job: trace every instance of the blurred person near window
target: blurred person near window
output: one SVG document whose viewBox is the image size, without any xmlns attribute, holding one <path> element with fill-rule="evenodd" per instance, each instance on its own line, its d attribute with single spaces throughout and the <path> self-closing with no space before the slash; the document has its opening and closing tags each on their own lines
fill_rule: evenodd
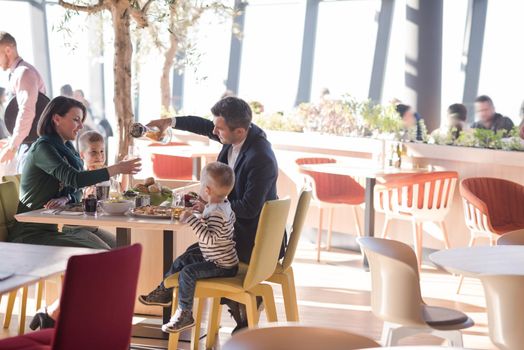
<svg viewBox="0 0 524 350">
<path fill-rule="evenodd" d="M 475 128 L 491 130 L 495 132 L 501 130 L 505 130 L 505 134 L 509 133 L 513 129 L 514 125 L 511 119 L 500 114 L 496 113 L 493 101 L 489 96 L 485 95 L 481 95 L 475 99 L 475 112 L 477 121 L 472 124 L 470 128 Z"/>
<path fill-rule="evenodd" d="M 73 97 L 73 90 L 71 85 L 69 84 L 64 84 L 60 89 L 60 95 L 62 96 L 69 97 Z"/>
<path fill-rule="evenodd" d="M 37 102 L 39 98 L 39 92 L 45 95 L 46 91 L 45 84 L 39 72 L 33 66 L 22 59 L 18 53 L 16 40 L 13 36 L 6 32 L 0 31 L 0 67 L 5 71 L 9 71 L 9 84 L 8 91 L 15 96 L 18 107 L 18 112 L 12 134 L 7 143 L 0 150 L 0 163 L 9 163 L 16 158 L 18 168 L 17 171 L 21 173 L 27 151 L 34 140 L 31 133 L 35 118 Z"/>
<path fill-rule="evenodd" d="M 395 108 L 400 117 L 401 117 L 404 128 L 407 129 L 416 128 L 416 141 L 423 141 L 421 123 L 422 119 L 419 114 L 415 112 L 411 106 L 404 104 L 398 103 Z"/>
</svg>

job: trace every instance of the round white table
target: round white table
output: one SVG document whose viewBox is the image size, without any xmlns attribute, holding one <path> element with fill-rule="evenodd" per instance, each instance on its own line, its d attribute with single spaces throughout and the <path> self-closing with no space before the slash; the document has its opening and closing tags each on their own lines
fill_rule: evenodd
<svg viewBox="0 0 524 350">
<path fill-rule="evenodd" d="M 524 246 L 518 246 L 489 246 L 458 248 L 438 251 L 430 255 L 430 260 L 439 267 L 449 272 L 470 277 L 477 277 L 482 274 L 509 275 L 507 274 L 518 275 L 524 275 Z"/>
<path fill-rule="evenodd" d="M 394 346 L 392 347 L 368 348 L 365 350 L 383 350 L 387 349 L 394 350 L 434 350 L 439 349 L 444 350 L 442 349 L 451 350 L 468 350 L 465 348 L 450 347 L 444 346 Z M 365 349 L 360 349 L 363 350 Z"/>
</svg>

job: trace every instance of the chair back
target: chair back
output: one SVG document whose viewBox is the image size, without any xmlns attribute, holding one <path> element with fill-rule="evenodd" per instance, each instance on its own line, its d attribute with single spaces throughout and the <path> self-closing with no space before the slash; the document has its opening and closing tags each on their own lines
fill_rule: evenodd
<svg viewBox="0 0 524 350">
<path fill-rule="evenodd" d="M 262 209 L 257 229 L 254 246 L 252 254 L 243 284 L 244 290 L 249 290 L 260 283 L 272 276 L 278 263 L 280 251 L 285 232 L 287 219 L 290 207 L 290 198 L 282 199 L 267 201 Z"/>
<path fill-rule="evenodd" d="M 313 200 L 318 201 L 331 201 L 333 197 L 344 195 L 343 203 L 348 204 L 357 205 L 364 202 L 365 189 L 363 188 L 361 184 L 348 175 L 331 174 L 302 169 L 301 165 L 336 163 L 336 160 L 329 158 L 298 158 L 295 163 L 299 166 L 299 171 L 304 178 L 304 182 L 312 189 Z"/>
<path fill-rule="evenodd" d="M 7 239 L 10 227 L 12 226 L 15 220 L 14 216 L 17 210 L 19 201 L 16 186 L 13 182 L 4 182 L 0 184 L 0 241 L 4 241 Z"/>
<path fill-rule="evenodd" d="M 460 193 L 463 199 L 465 218 L 466 223 L 470 230 L 484 232 L 498 233 L 498 234 L 514 230 L 524 228 L 524 218 L 522 214 L 524 211 L 524 186 L 507 180 L 495 178 L 481 177 L 477 178 L 468 178 L 461 181 L 460 188 Z"/>
<path fill-rule="evenodd" d="M 132 325 L 132 321 L 142 247 L 138 243 L 131 246 L 91 255 L 74 256 L 69 259 L 65 276 L 62 294 L 60 301 L 61 311 L 57 321 L 55 338 L 53 344 L 52 350 L 76 350 L 109 349 L 120 350 L 129 349 Z"/>
<path fill-rule="evenodd" d="M 443 172 L 420 173 L 408 174 L 397 174 L 384 176 L 384 182 L 381 187 L 379 205 L 385 212 L 400 213 L 410 213 L 414 215 L 421 216 L 425 215 L 433 219 L 441 220 L 449 211 L 451 206 L 458 177 L 457 172 L 449 171 Z"/>
<path fill-rule="evenodd" d="M 421 295 L 417 259 L 411 247 L 398 241 L 367 237 L 362 237 L 357 239 L 368 259 L 372 278 L 371 299 L 371 305 L 374 314 L 385 321 L 410 326 L 425 326 L 422 310 L 423 301 Z"/>
<path fill-rule="evenodd" d="M 8 181 L 15 183 L 16 189 L 19 196 L 21 179 L 21 174 L 17 174 L 15 175 L 6 175 L 2 176 L 2 182 L 10 182 Z"/>
<path fill-rule="evenodd" d="M 251 329 L 238 333 L 222 346 L 224 350 L 287 350 L 291 349 L 310 350 L 326 349 L 333 350 L 346 350 L 372 348 L 381 347 L 378 343 L 366 337 L 348 332 L 344 330 L 290 324 Z"/>
<path fill-rule="evenodd" d="M 487 307 L 489 334 L 492 341 L 499 349 L 506 350 L 521 349 L 524 342 L 524 332 L 522 332 L 522 325 L 524 325 L 524 303 L 522 300 L 522 290 L 524 290 L 524 276 L 520 275 L 484 275 L 480 277 L 484 288 Z"/>
<path fill-rule="evenodd" d="M 294 258 L 305 221 L 309 207 L 312 195 L 311 190 L 302 190 L 300 195 L 291 230 L 290 229 L 289 239 L 286 251 L 282 262 L 282 266 L 284 271 L 290 267 L 294 259 Z"/>
<path fill-rule="evenodd" d="M 522 230 L 518 230 L 505 233 L 499 237 L 497 241 L 497 245 L 524 245 L 524 229 L 520 229 Z"/>
</svg>

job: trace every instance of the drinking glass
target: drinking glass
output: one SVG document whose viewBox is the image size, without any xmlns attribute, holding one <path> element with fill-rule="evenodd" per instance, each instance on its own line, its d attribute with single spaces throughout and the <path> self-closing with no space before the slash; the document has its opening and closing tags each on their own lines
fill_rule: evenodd
<svg viewBox="0 0 524 350">
<path fill-rule="evenodd" d="M 183 212 L 185 209 L 185 204 L 184 195 L 182 192 L 178 191 L 173 191 L 172 208 L 172 220 L 179 220 L 180 216 Z"/>
</svg>

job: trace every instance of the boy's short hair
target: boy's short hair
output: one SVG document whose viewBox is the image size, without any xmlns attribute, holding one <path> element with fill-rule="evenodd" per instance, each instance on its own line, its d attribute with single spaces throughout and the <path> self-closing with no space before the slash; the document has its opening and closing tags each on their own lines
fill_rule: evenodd
<svg viewBox="0 0 524 350">
<path fill-rule="evenodd" d="M 448 107 L 447 113 L 450 118 L 466 122 L 467 118 L 467 109 L 465 105 L 460 103 L 456 103 L 451 105 Z"/>
<path fill-rule="evenodd" d="M 201 178 L 205 181 L 207 185 L 213 188 L 217 195 L 226 197 L 230 193 L 234 186 L 235 180 L 235 176 L 233 170 L 227 165 L 223 163 L 217 162 L 211 162 L 204 167 L 201 174 Z"/>
<path fill-rule="evenodd" d="M 104 138 L 99 132 L 92 130 L 88 131 L 87 131 L 80 136 L 79 141 L 79 147 L 81 152 L 86 150 L 89 145 L 97 142 L 101 142 L 103 143 L 105 142 Z"/>
</svg>

